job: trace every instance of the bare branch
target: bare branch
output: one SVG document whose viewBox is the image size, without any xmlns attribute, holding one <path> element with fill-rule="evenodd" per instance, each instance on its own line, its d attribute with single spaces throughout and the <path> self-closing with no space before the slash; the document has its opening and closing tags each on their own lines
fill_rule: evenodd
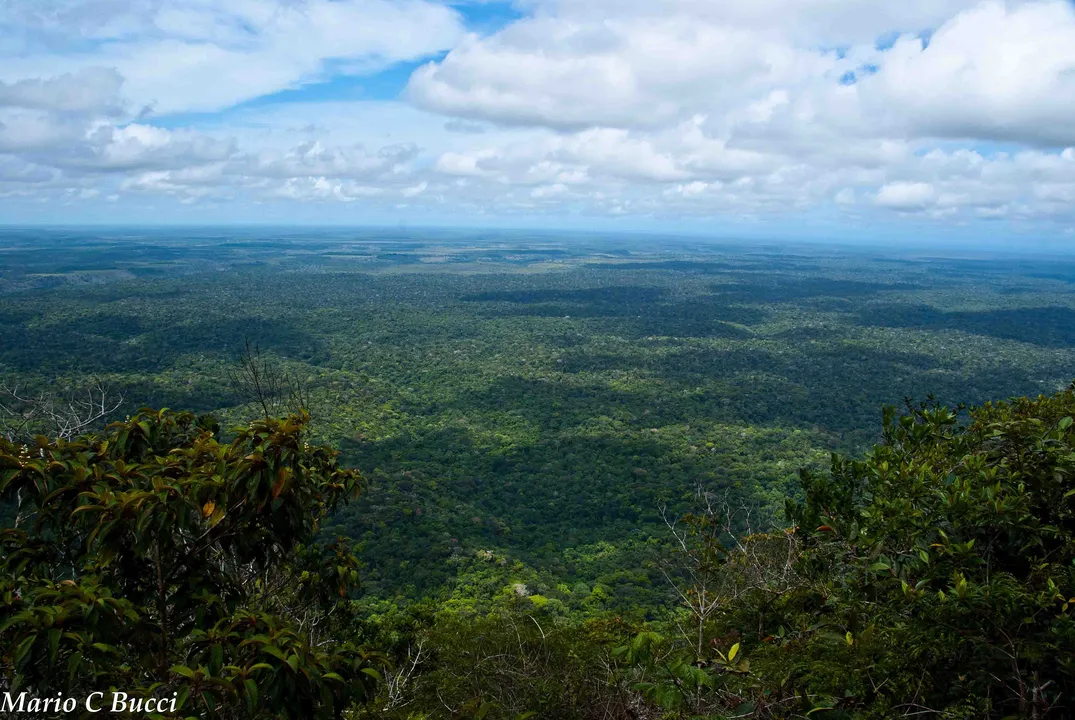
<svg viewBox="0 0 1075 720">
<path fill-rule="evenodd" d="M 243 402 L 255 405 L 266 419 L 311 409 L 312 399 L 308 386 L 283 366 L 279 358 L 263 353 L 258 345 L 246 338 L 236 367 L 227 372 L 230 382 Z"/>
<path fill-rule="evenodd" d="M 16 384 L 0 383 L 0 431 L 11 441 L 37 434 L 42 434 L 69 441 L 105 424 L 109 416 L 120 408 L 124 401 L 123 395 L 110 392 L 100 379 L 95 379 L 90 386 L 81 389 L 62 385 L 57 381 L 53 381 L 50 388 L 35 392 L 29 391 Z"/>
</svg>

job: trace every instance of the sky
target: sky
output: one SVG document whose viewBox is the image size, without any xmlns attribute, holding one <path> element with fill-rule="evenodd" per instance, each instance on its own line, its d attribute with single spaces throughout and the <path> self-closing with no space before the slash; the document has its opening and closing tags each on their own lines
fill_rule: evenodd
<svg viewBox="0 0 1075 720">
<path fill-rule="evenodd" d="M 0 224 L 310 224 L 588 228 L 774 237 L 979 238 L 1008 242 L 1075 242 L 1075 3 L 1071 0 L 517 0 L 0 0 Z"/>
</svg>

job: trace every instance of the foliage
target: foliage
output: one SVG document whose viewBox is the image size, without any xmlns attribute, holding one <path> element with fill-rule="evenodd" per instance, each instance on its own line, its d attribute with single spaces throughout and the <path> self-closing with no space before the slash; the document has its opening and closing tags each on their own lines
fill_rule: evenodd
<svg viewBox="0 0 1075 720">
<path fill-rule="evenodd" d="M 335 636 L 330 615 L 333 604 L 349 595 L 357 580 L 357 562 L 342 543 L 324 548 L 312 544 L 320 519 L 340 503 L 356 496 L 363 482 L 357 472 L 339 468 L 335 451 L 306 443 L 304 415 L 257 421 L 236 430 L 232 443 L 218 442 L 216 422 L 209 416 L 146 410 L 100 434 L 69 441 L 38 437 L 25 446 L 0 439 L 0 493 L 17 501 L 18 526 L 4 530 L 0 547 L 0 662 L 7 691 L 73 695 L 113 687 L 137 696 L 177 696 L 180 711 L 204 717 L 340 717 L 343 710 L 374 695 L 379 657 Z"/>
<path fill-rule="evenodd" d="M 883 442 L 859 462 L 836 457 L 829 478 L 804 473 L 805 502 L 789 504 L 789 514 L 803 535 L 802 571 L 810 581 L 783 600 L 780 614 L 765 621 L 804 657 L 793 676 L 804 688 L 829 693 L 837 707 L 866 710 L 881 718 L 921 711 L 957 716 L 1067 716 L 1075 693 L 1075 668 L 1069 650 L 1075 646 L 1075 447 L 1075 388 L 1051 396 L 986 405 L 971 412 L 969 425 L 958 425 L 956 412 L 935 404 L 923 404 L 902 417 L 886 412 Z M 848 672 L 836 684 L 805 662 L 838 644 L 842 633 Z M 801 631 L 807 617 L 811 630 Z"/>
<path fill-rule="evenodd" d="M 0 383 L 32 400 L 66 397 L 53 381 L 79 389 L 99 380 L 133 402 L 211 412 L 237 428 L 233 436 L 185 414 L 145 412 L 94 437 L 6 445 L 0 527 L 19 527 L 4 535 L 0 659 L 10 680 L 55 692 L 128 684 L 143 692 L 189 692 L 185 713 L 206 713 L 205 691 L 221 716 L 319 713 L 386 718 L 716 718 L 1063 717 L 1071 714 L 1071 474 L 1071 394 L 983 406 L 968 414 L 930 403 L 877 423 L 880 407 L 931 392 L 951 404 L 1056 391 L 1075 369 L 1075 265 L 1061 260 L 949 259 L 692 242 L 383 231 L 279 234 L 185 230 L 142 237 L 1 233 L 8 262 L 0 271 Z M 371 482 L 361 502 L 345 505 L 359 481 L 329 449 L 306 447 L 329 442 Z M 269 419 L 298 406 L 313 409 L 317 422 Z M 354 596 L 357 561 L 339 535 L 359 544 L 364 594 Z"/>
<path fill-rule="evenodd" d="M 972 410 L 962 425 L 956 411 L 932 402 L 910 407 L 905 416 L 886 409 L 883 441 L 859 461 L 835 455 L 828 475 L 803 471 L 803 502 L 788 501 L 788 515 L 795 528 L 728 541 L 713 507 L 687 519 L 694 532 L 678 535 L 687 556 L 687 588 L 680 593 L 685 614 L 676 627 L 696 623 L 677 640 L 643 632 L 622 652 L 652 679 L 642 686 L 652 701 L 668 709 L 756 717 L 883 718 L 929 716 L 949 718 L 1068 717 L 1075 692 L 1075 667 L 1070 656 L 1075 635 L 1075 386 L 1053 396 L 991 404 Z M 728 673 L 731 641 L 741 664 Z M 712 603 L 699 602 L 708 589 Z"/>
<path fill-rule="evenodd" d="M 787 503 L 793 527 L 735 535 L 739 510 L 700 490 L 697 511 L 669 524 L 678 553 L 665 567 L 680 603 L 667 620 L 622 623 L 598 642 L 587 637 L 585 629 L 604 621 L 574 613 L 554 617 L 570 647 L 557 662 L 574 682 L 556 686 L 555 698 L 578 697 L 578 688 L 601 688 L 582 705 L 609 710 L 603 717 L 664 718 L 881 718 L 930 716 L 946 718 L 1059 718 L 1069 716 L 1075 681 L 1070 649 L 1075 644 L 1075 386 L 1053 396 L 985 404 L 959 421 L 959 412 L 934 403 L 911 406 L 903 417 L 886 409 L 882 441 L 860 461 L 834 455 L 828 475 L 803 471 L 803 501 Z M 540 690 L 563 679 L 553 668 L 540 666 L 519 693 L 513 677 L 530 662 L 526 648 L 547 649 L 524 622 L 535 611 L 510 593 L 502 609 L 476 617 L 447 600 L 435 620 L 422 626 L 425 658 L 452 658 L 448 666 L 466 668 L 466 672 L 447 672 L 433 659 L 428 671 L 438 685 L 478 701 L 503 692 L 517 702 L 521 697 L 559 717 L 590 717 L 581 707 L 561 706 Z"/>
<path fill-rule="evenodd" d="M 124 398 L 112 396 L 98 379 L 85 388 L 58 388 L 52 387 L 34 392 L 0 383 L 0 434 L 10 441 L 21 440 L 41 434 L 69 441 L 107 424 L 108 417 L 122 406 Z M 53 381 L 52 386 L 61 384 Z"/>
<path fill-rule="evenodd" d="M 583 718 L 619 718 L 644 709 L 644 702 L 615 671 L 614 650 L 643 626 L 620 616 L 602 615 L 589 618 L 552 607 L 557 603 L 531 591 L 523 584 L 507 585 L 491 602 L 479 609 L 431 598 L 402 608 L 384 601 L 359 603 L 361 617 L 354 622 L 355 629 L 372 643 L 387 649 L 394 662 L 378 697 L 359 717 L 364 718 L 485 718 L 503 720 L 532 717 Z"/>
<path fill-rule="evenodd" d="M 984 404 L 959 421 L 959 412 L 932 402 L 910 407 L 904 416 L 886 408 L 882 441 L 860 461 L 834 455 L 829 474 L 802 472 L 803 502 L 789 500 L 787 511 L 794 527 L 754 532 L 746 512 L 699 490 L 697 511 L 669 524 L 677 552 L 664 566 L 679 603 L 667 619 L 627 621 L 535 593 L 520 578 L 543 581 L 520 565 L 510 569 L 494 559 L 469 565 L 452 594 L 401 614 L 390 606 L 361 627 L 397 652 L 397 666 L 412 668 L 396 705 L 386 701 L 384 708 L 438 718 L 445 707 L 457 718 L 483 710 L 498 718 L 535 708 L 553 717 L 694 718 L 879 718 L 931 716 L 947 718 L 1067 717 L 1075 690 L 1075 669 L 1068 650 L 1075 645 L 1075 396 L 1075 386 L 1053 396 Z M 460 600 L 459 591 L 484 584 L 476 597 L 499 597 L 492 605 Z M 569 598 L 565 585 L 548 593 Z"/>
<path fill-rule="evenodd" d="M 658 504 L 677 514 L 687 511 L 696 483 L 734 491 L 734 501 L 759 506 L 778 521 L 785 497 L 798 492 L 797 468 L 824 468 L 831 450 L 858 454 L 878 439 L 879 407 L 932 392 L 950 404 L 1054 390 L 1070 379 L 1075 360 L 1067 329 L 1075 307 L 1072 265 L 1061 261 L 964 260 L 729 243 L 685 243 L 655 237 L 532 236 L 393 230 L 285 231 L 188 229 L 135 234 L 0 231 L 6 262 L 0 272 L 0 382 L 43 390 L 60 375 L 79 388 L 98 374 L 111 390 L 128 398 L 123 414 L 143 404 L 216 413 L 228 427 L 291 405 L 291 386 L 309 389 L 302 403 L 316 419 L 310 437 L 340 448 L 344 463 L 361 469 L 374 491 L 328 519 L 328 538 L 341 534 L 363 544 L 364 589 L 377 597 L 417 600 L 453 580 L 452 556 L 491 549 L 572 585 L 603 586 L 619 610 L 666 603 L 663 580 L 649 563 L 650 543 L 666 538 Z M 250 354 L 259 355 L 268 374 L 280 378 L 267 413 L 242 380 Z M 244 337 L 261 352 L 244 353 Z"/>
</svg>

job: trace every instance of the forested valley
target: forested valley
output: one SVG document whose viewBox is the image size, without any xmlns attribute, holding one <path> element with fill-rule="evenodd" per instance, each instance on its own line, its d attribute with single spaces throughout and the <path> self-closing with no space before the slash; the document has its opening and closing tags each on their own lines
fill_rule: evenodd
<svg viewBox="0 0 1075 720">
<path fill-rule="evenodd" d="M 139 232 L 1 231 L 0 236 L 0 526 L 0 691 L 55 697 L 117 687 L 134 696 L 175 695 L 181 710 L 150 717 L 498 718 L 1064 718 L 1075 712 L 1075 258 L 660 238 L 502 232 L 176 229 Z"/>
</svg>

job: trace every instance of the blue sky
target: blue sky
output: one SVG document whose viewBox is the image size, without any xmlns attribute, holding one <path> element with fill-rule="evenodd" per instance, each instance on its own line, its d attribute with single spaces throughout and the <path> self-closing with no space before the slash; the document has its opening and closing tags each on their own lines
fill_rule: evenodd
<svg viewBox="0 0 1075 720">
<path fill-rule="evenodd" d="M 928 237 L 974 244 L 1068 242 L 1075 239 L 1075 8 L 1069 0 L 909 0 L 898 5 L 877 0 L 528 0 L 524 3 L 414 0 L 42 0 L 0 6 L 0 223 L 304 223 L 632 229 L 751 237 L 870 238 L 881 243 Z"/>
</svg>

